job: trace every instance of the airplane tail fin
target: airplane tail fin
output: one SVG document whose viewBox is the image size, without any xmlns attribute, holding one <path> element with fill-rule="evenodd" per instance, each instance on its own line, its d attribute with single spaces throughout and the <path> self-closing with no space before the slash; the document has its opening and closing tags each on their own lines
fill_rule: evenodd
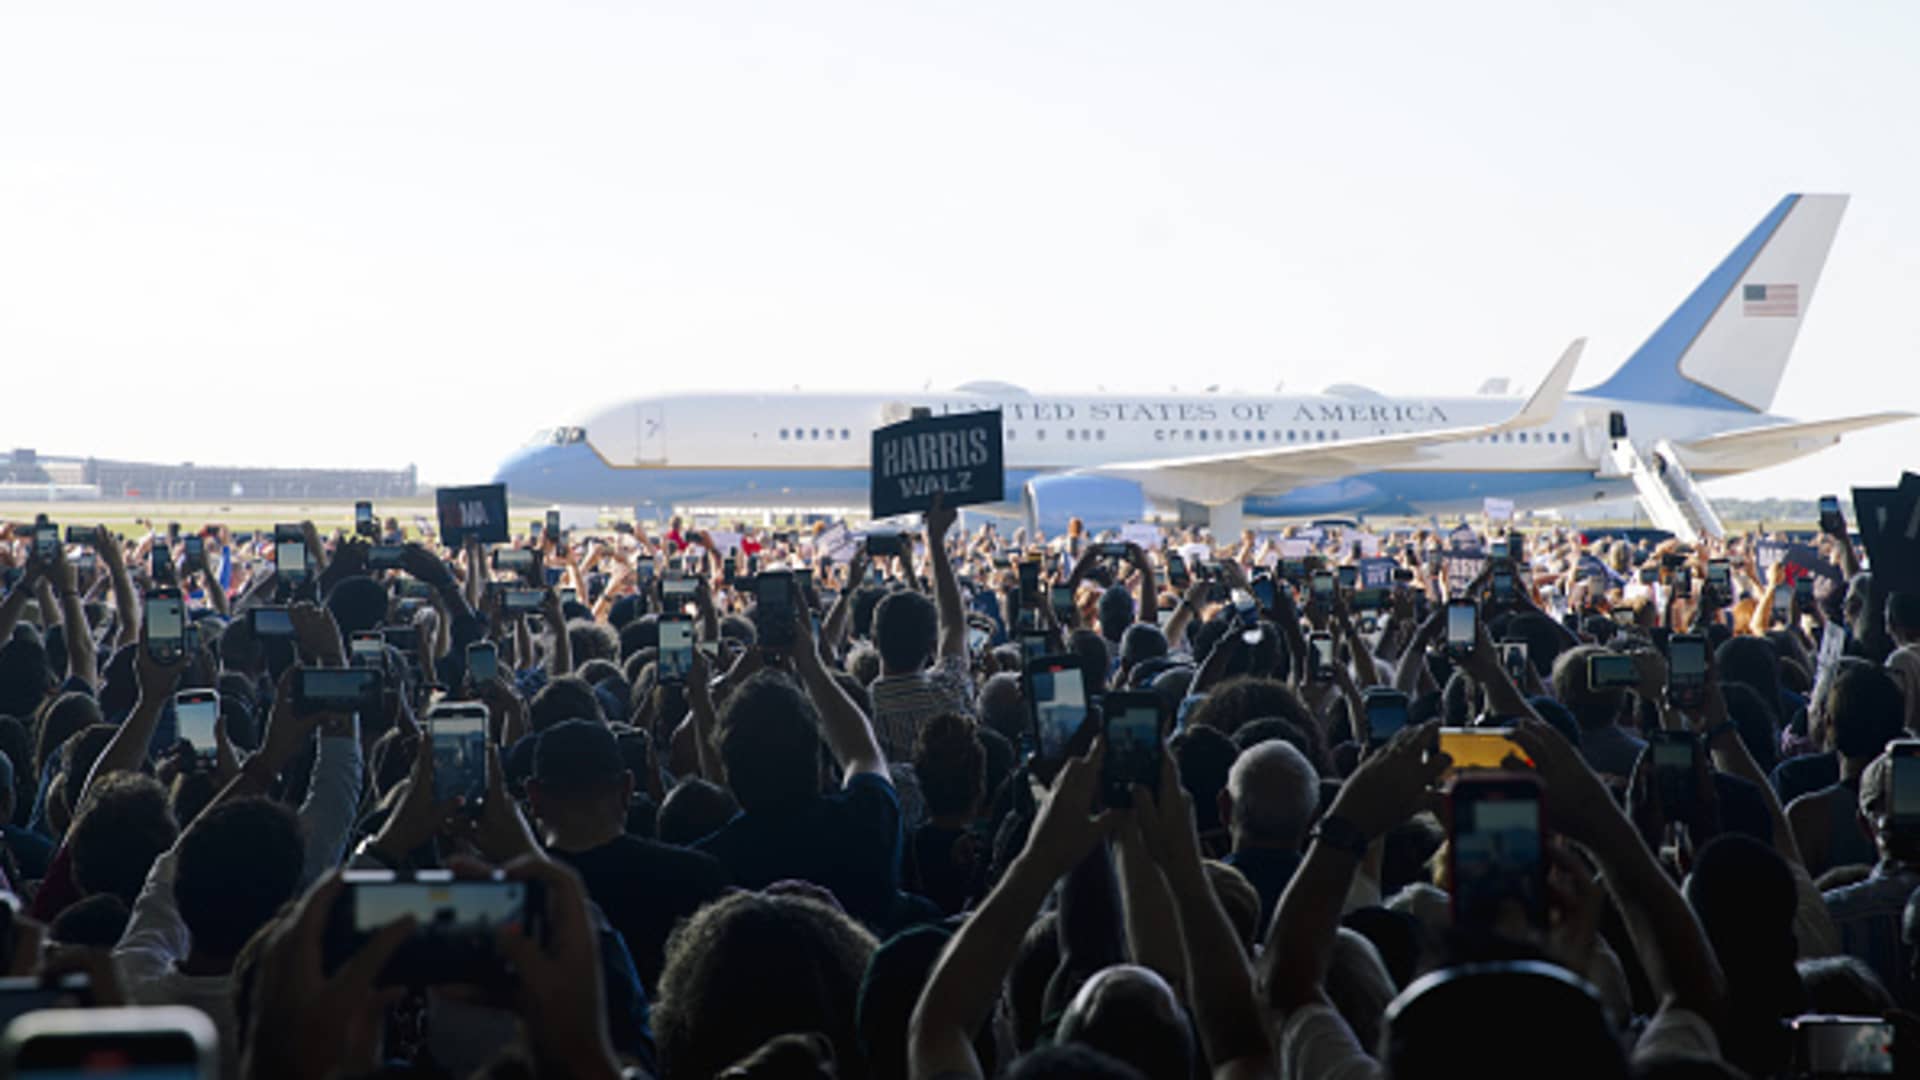
<svg viewBox="0 0 1920 1080">
<path fill-rule="evenodd" d="M 1787 195 L 1695 289 L 1626 362 L 1604 382 L 1580 393 L 1590 396 L 1760 413 L 1770 408 L 1847 203 L 1848 195 Z"/>
</svg>

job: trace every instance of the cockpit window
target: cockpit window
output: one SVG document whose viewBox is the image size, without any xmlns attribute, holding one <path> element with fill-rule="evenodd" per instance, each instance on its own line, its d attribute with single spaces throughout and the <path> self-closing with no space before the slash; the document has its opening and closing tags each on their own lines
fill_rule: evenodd
<svg viewBox="0 0 1920 1080">
<path fill-rule="evenodd" d="M 585 437 L 584 428 L 576 426 L 541 429 L 528 441 L 531 446 L 568 445 L 583 442 Z"/>
</svg>

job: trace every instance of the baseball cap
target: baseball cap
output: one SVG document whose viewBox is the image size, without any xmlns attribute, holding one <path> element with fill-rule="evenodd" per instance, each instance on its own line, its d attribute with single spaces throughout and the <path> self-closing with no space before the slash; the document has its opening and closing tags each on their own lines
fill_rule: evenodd
<svg viewBox="0 0 1920 1080">
<path fill-rule="evenodd" d="M 541 734 L 535 747 L 532 778 L 545 786 L 584 788 L 615 778 L 626 769 L 616 738 L 605 725 L 574 718 L 556 725 Z"/>
</svg>

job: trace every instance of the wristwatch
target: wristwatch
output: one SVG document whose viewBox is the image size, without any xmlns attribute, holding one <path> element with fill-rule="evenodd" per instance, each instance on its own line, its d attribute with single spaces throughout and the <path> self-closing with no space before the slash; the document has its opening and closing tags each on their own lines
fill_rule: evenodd
<svg viewBox="0 0 1920 1080">
<path fill-rule="evenodd" d="M 1365 859 L 1370 840 L 1356 825 L 1346 818 L 1330 814 L 1320 819 L 1310 834 L 1314 841 L 1350 854 L 1357 859 Z"/>
<path fill-rule="evenodd" d="M 1737 725 L 1734 720 L 1728 719 L 1712 726 L 1703 733 L 1702 745 L 1709 747 L 1723 734 L 1732 733 L 1737 733 Z"/>
</svg>

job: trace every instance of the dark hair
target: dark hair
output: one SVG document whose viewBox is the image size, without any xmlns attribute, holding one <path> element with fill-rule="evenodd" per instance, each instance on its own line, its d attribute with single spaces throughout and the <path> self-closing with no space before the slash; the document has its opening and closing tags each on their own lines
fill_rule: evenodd
<svg viewBox="0 0 1920 1080">
<path fill-rule="evenodd" d="M 1227 735 L 1212 727 L 1190 726 L 1170 741 L 1169 746 L 1178 763 L 1182 785 L 1193 798 L 1197 830 L 1203 835 L 1221 827 L 1218 810 L 1218 793 L 1225 789 L 1231 767 L 1239 752 Z"/>
<path fill-rule="evenodd" d="M 607 721 L 598 698 L 589 683 L 574 674 L 552 678 L 533 697 L 528 708 L 528 719 L 530 731 L 536 734 L 567 720 L 582 719 L 605 725 Z"/>
<path fill-rule="evenodd" d="M 820 749 L 817 711 L 795 681 L 776 671 L 761 671 L 747 680 L 727 699 L 719 718 L 718 742 L 729 785 L 744 809 L 752 810 L 820 793 L 818 764 Z"/>
<path fill-rule="evenodd" d="M 267 798 L 242 798 L 215 805 L 197 820 L 180 840 L 174 891 L 180 914 L 196 945 L 215 955 L 233 955 L 299 891 L 305 853 L 300 823 L 290 809 Z"/>
<path fill-rule="evenodd" d="M 76 814 L 67 837 L 74 878 L 83 894 L 110 893 L 131 906 L 142 888 L 154 859 L 173 845 L 178 831 L 164 791 L 155 778 L 139 773 L 117 771 L 100 778 L 87 793 L 85 804 Z"/>
<path fill-rule="evenodd" d="M 898 672 L 917 670 L 931 659 L 938 645 L 939 625 L 938 611 L 928 598 L 917 592 L 903 590 L 890 593 L 878 602 L 872 617 L 872 639 L 888 669 Z"/>
<path fill-rule="evenodd" d="M 1837 749 L 1845 758 L 1872 759 L 1882 753 L 1888 741 L 1902 737 L 1905 719 L 1905 702 L 1899 686 L 1883 667 L 1864 664 L 1842 666 L 1834 675 L 1828 702 L 1828 716 L 1834 727 Z"/>
<path fill-rule="evenodd" d="M 0 713 L 19 716 L 31 716 L 37 711 L 51 685 L 51 670 L 44 645 L 30 630 L 26 636 L 18 634 L 0 645 Z M 27 628 L 22 622 L 18 627 Z"/>
<path fill-rule="evenodd" d="M 1740 683 L 1754 689 L 1767 709 L 1774 726 L 1778 727 L 1782 721 L 1779 671 L 1780 655 L 1766 639 L 1749 636 L 1731 637 L 1715 649 L 1714 660 L 1716 672 L 1722 683 Z"/>
<path fill-rule="evenodd" d="M 1130 669 L 1150 660 L 1166 657 L 1170 650 L 1168 641 L 1160 626 L 1146 622 L 1136 622 L 1126 628 L 1119 640 L 1119 653 L 1122 664 Z"/>
<path fill-rule="evenodd" d="M 379 629 L 385 622 L 388 611 L 388 594 L 386 589 L 370 577 L 362 575 L 353 575 L 341 579 L 334 584 L 326 596 L 325 605 L 333 617 L 343 642 L 351 640 L 352 634 Z"/>
<path fill-rule="evenodd" d="M 856 1017 L 859 985 L 878 942 L 842 912 L 818 901 L 791 895 L 734 892 L 706 906 L 678 925 L 669 937 L 652 1020 L 663 1076 L 706 1077 L 751 1053 L 773 1037 L 790 1032 L 818 1032 L 829 1038 L 841 1063 L 860 1061 Z"/>
<path fill-rule="evenodd" d="M 87 781 L 94 765 L 118 729 L 112 725 L 101 723 L 91 724 L 77 732 L 62 744 L 60 761 L 61 789 L 69 813 L 77 819 L 83 799 L 87 794 Z"/>
<path fill-rule="evenodd" d="M 946 927 L 921 925 L 904 931 L 887 940 L 874 952 L 860 984 L 857 1007 L 857 1022 L 862 1052 L 873 1078 L 908 1076 L 908 1042 L 911 1016 L 937 961 L 953 935 Z M 991 1067 L 982 1069 L 985 1075 L 993 1075 Z"/>
<path fill-rule="evenodd" d="M 876 609 L 881 601 L 889 594 L 889 590 L 880 587 L 868 585 L 862 587 L 855 592 L 851 606 L 851 632 L 855 638 L 871 638 Z"/>
<path fill-rule="evenodd" d="M 1776 712 L 1768 707 L 1758 690 L 1744 683 L 1736 682 L 1722 682 L 1721 691 L 1729 719 L 1734 722 L 1741 740 L 1763 773 L 1770 774 L 1778 761 L 1778 733 Z"/>
<path fill-rule="evenodd" d="M 566 630 L 576 671 L 587 661 L 597 660 L 614 661 L 621 656 L 619 637 L 610 625 L 596 622 L 589 618 L 577 618 L 567 621 Z"/>
<path fill-rule="evenodd" d="M 659 637 L 659 623 L 658 616 L 649 614 L 636 619 L 621 627 L 619 633 L 619 642 L 620 654 L 623 663 L 643 649 L 653 648 L 657 649 Z"/>
<path fill-rule="evenodd" d="M 17 717 L 0 715 L 0 753 L 5 753 L 13 767 L 14 824 L 24 825 L 31 811 L 39 785 L 39 777 L 33 766 L 32 740 L 24 723 Z"/>
<path fill-rule="evenodd" d="M 66 742 L 70 737 L 87 727 L 104 723 L 104 717 L 98 703 L 89 695 L 79 692 L 70 692 L 59 696 L 41 717 L 38 738 L 35 745 L 33 766 L 36 777 L 43 772 L 47 762 Z"/>
<path fill-rule="evenodd" d="M 115 946 L 124 934 L 131 915 L 130 906 L 118 896 L 110 893 L 97 893 L 71 904 L 55 917 L 49 927 L 49 939 L 60 944 L 107 949 Z"/>
<path fill-rule="evenodd" d="M 1100 633 L 1108 642 L 1118 645 L 1135 618 L 1134 598 L 1124 585 L 1115 584 L 1103 590 L 1099 597 L 1097 611 Z"/>
<path fill-rule="evenodd" d="M 921 726 L 917 734 L 913 762 L 929 814 L 936 817 L 970 812 L 977 806 L 984 793 L 985 751 L 971 719 L 952 713 L 933 718 Z"/>
<path fill-rule="evenodd" d="M 1920 592 L 1892 591 L 1887 594 L 1885 605 L 1886 620 L 1890 630 L 1895 628 L 1909 632 L 1920 632 Z"/>
<path fill-rule="evenodd" d="M 1083 629 L 1072 632 L 1068 642 L 1068 650 L 1079 658 L 1088 694 L 1104 693 L 1109 678 L 1112 654 L 1108 640 L 1100 634 L 1090 630 Z"/>
<path fill-rule="evenodd" d="M 719 830 L 739 812 L 739 804 L 727 789 L 699 777 L 689 776 L 680 780 L 664 797 L 656 817 L 657 839 L 664 844 L 689 845 Z"/>
<path fill-rule="evenodd" d="M 1212 690 L 1192 711 L 1188 718 L 1188 726 L 1207 726 L 1231 736 L 1244 724 L 1256 719 L 1275 718 L 1286 719 L 1302 730 L 1318 730 L 1318 724 L 1289 685 L 1274 679 L 1240 677 L 1225 681 Z M 1323 748 L 1316 754 L 1308 754 L 1317 769 L 1325 769 Z"/>
</svg>

